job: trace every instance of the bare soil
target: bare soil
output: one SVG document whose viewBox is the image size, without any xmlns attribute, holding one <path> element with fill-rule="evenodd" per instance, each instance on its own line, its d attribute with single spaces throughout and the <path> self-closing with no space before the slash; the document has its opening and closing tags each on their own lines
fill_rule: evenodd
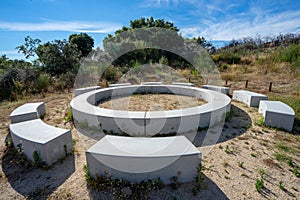
<svg viewBox="0 0 300 200">
<path fill-rule="evenodd" d="M 110 100 L 101 102 L 99 105 L 100 107 L 105 108 L 118 110 L 139 111 L 158 111 L 169 110 L 182 109 L 202 105 L 208 102 L 192 97 L 186 96 L 167 94 L 137 94 L 133 95 L 119 98 L 114 98 Z"/>
</svg>

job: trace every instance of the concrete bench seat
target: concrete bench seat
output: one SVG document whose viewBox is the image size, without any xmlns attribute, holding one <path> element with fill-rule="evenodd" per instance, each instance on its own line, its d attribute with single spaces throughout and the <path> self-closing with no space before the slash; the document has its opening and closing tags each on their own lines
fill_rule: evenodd
<svg viewBox="0 0 300 200">
<path fill-rule="evenodd" d="M 164 83 L 160 82 L 141 82 L 141 85 L 161 85 Z"/>
<path fill-rule="evenodd" d="M 128 86 L 132 84 L 130 83 L 119 83 L 117 84 L 110 84 L 109 87 L 115 87 Z"/>
<path fill-rule="evenodd" d="M 172 82 L 172 85 L 187 86 L 194 87 L 196 86 L 192 83 L 178 82 Z"/>
<path fill-rule="evenodd" d="M 101 87 L 99 86 L 90 86 L 92 87 L 79 88 L 74 90 L 74 95 L 75 97 L 81 94 L 96 90 L 101 89 Z"/>
<path fill-rule="evenodd" d="M 232 99 L 235 100 L 242 102 L 246 104 L 250 107 L 258 107 L 261 100 L 268 100 L 268 97 L 265 95 L 249 91 L 243 90 L 235 90 L 234 92 L 233 90 L 233 95 Z"/>
<path fill-rule="evenodd" d="M 45 106 L 44 102 L 39 102 L 35 103 L 27 103 L 15 109 L 10 115 L 11 124 L 12 123 L 17 123 L 29 120 L 37 119 L 45 115 Z"/>
<path fill-rule="evenodd" d="M 48 165 L 52 164 L 61 158 L 65 156 L 65 151 L 70 152 L 72 151 L 72 140 L 71 131 L 60 128 L 53 127 L 45 123 L 41 119 L 37 119 L 11 124 L 9 127 L 12 138 L 13 143 L 16 148 L 20 143 L 24 153 L 28 158 L 29 160 L 34 161 L 33 156 L 34 151 L 37 151 L 42 161 L 43 161 Z"/>
<path fill-rule="evenodd" d="M 185 136 L 147 138 L 141 137 L 129 137 L 113 136 L 107 135 L 89 149 L 87 150 L 86 154 L 87 164 L 90 174 L 94 176 L 97 174 L 103 176 L 110 176 L 114 179 L 122 179 L 134 182 L 140 182 L 149 179 L 157 179 L 158 177 L 166 184 L 171 183 L 171 178 L 177 176 L 179 182 L 187 182 L 194 181 L 198 174 L 198 168 L 201 161 L 201 153 Z"/>
<path fill-rule="evenodd" d="M 202 88 L 215 91 L 220 92 L 224 94 L 229 95 L 230 93 L 230 88 L 228 87 L 219 86 L 209 85 L 203 85 Z"/>
<path fill-rule="evenodd" d="M 295 112 L 294 111 L 291 107 L 284 103 L 279 101 L 266 101 L 262 100 L 264 101 L 260 101 L 259 108 L 259 113 L 262 113 L 264 117 L 264 124 L 267 126 L 286 129 L 284 130 L 291 132 L 292 130 L 295 116 Z"/>
</svg>

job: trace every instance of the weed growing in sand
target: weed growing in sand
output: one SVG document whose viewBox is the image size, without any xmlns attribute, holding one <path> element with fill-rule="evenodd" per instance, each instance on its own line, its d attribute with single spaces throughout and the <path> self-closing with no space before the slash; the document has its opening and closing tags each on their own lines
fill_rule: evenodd
<svg viewBox="0 0 300 200">
<path fill-rule="evenodd" d="M 113 199 L 128 199 L 130 196 L 130 199 L 145 199 L 145 198 L 150 191 L 159 189 L 163 187 L 163 183 L 161 179 L 159 178 L 156 180 L 146 180 L 139 183 L 132 183 L 128 181 L 124 180 L 117 179 L 113 179 L 110 177 L 97 174 L 93 177 L 89 172 L 87 165 L 84 165 L 83 168 L 85 176 L 85 179 L 88 185 L 92 188 L 96 190 L 102 190 L 111 191 L 113 196 Z M 123 191 L 124 188 L 128 188 L 132 193 L 133 194 L 129 194 Z M 178 177 L 177 177 L 172 181 L 176 182 L 176 189 L 178 185 Z"/>
<path fill-rule="evenodd" d="M 274 156 L 276 160 L 280 161 L 280 162 L 288 160 L 290 158 L 284 153 L 277 153 L 277 152 L 272 155 Z"/>
<path fill-rule="evenodd" d="M 241 168 L 245 168 L 243 166 L 244 162 L 238 162 L 238 166 Z"/>
<path fill-rule="evenodd" d="M 294 175 L 297 177 L 300 177 L 300 173 L 296 167 L 294 169 L 293 167 L 293 171 L 292 169 Z"/>
<path fill-rule="evenodd" d="M 262 178 L 260 179 L 257 178 L 256 180 L 255 187 L 258 193 L 259 191 L 259 193 L 263 190 L 264 186 L 264 182 Z"/>
<path fill-rule="evenodd" d="M 280 186 L 278 187 L 282 190 L 286 190 L 284 186 L 282 181 L 280 181 L 278 186 Z"/>
<path fill-rule="evenodd" d="M 257 157 L 256 154 L 253 153 L 249 154 L 253 157 Z"/>
<path fill-rule="evenodd" d="M 226 145 L 225 153 L 226 152 L 228 154 L 233 154 L 233 150 L 230 149 L 228 145 Z"/>
</svg>

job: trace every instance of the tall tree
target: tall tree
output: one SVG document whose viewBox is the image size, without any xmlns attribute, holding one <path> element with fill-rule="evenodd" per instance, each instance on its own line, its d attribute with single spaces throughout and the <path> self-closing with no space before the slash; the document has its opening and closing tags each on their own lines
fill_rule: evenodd
<svg viewBox="0 0 300 200">
<path fill-rule="evenodd" d="M 69 36 L 69 43 L 77 45 L 77 47 L 81 54 L 81 57 L 85 57 L 86 56 L 91 52 L 93 47 L 94 47 L 94 39 L 87 34 L 85 33 L 82 33 L 78 34 L 73 34 Z"/>
<path fill-rule="evenodd" d="M 39 61 L 43 64 L 43 68 L 49 73 L 53 75 L 58 75 L 64 73 L 68 71 L 73 71 L 71 72 L 76 73 L 78 69 L 80 57 L 80 54 L 77 49 L 77 46 L 69 43 L 68 44 L 66 40 L 60 41 L 62 40 L 56 40 L 53 42 L 48 42 L 42 45 L 39 45 L 36 51 L 37 54 L 39 58 Z"/>
</svg>

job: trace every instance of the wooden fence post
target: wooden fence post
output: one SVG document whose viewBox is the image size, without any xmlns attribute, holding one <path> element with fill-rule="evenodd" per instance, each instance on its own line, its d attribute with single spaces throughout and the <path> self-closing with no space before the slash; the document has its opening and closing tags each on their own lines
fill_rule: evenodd
<svg viewBox="0 0 300 200">
<path fill-rule="evenodd" d="M 246 80 L 245 87 L 246 89 L 248 86 L 248 80 Z"/>
</svg>

